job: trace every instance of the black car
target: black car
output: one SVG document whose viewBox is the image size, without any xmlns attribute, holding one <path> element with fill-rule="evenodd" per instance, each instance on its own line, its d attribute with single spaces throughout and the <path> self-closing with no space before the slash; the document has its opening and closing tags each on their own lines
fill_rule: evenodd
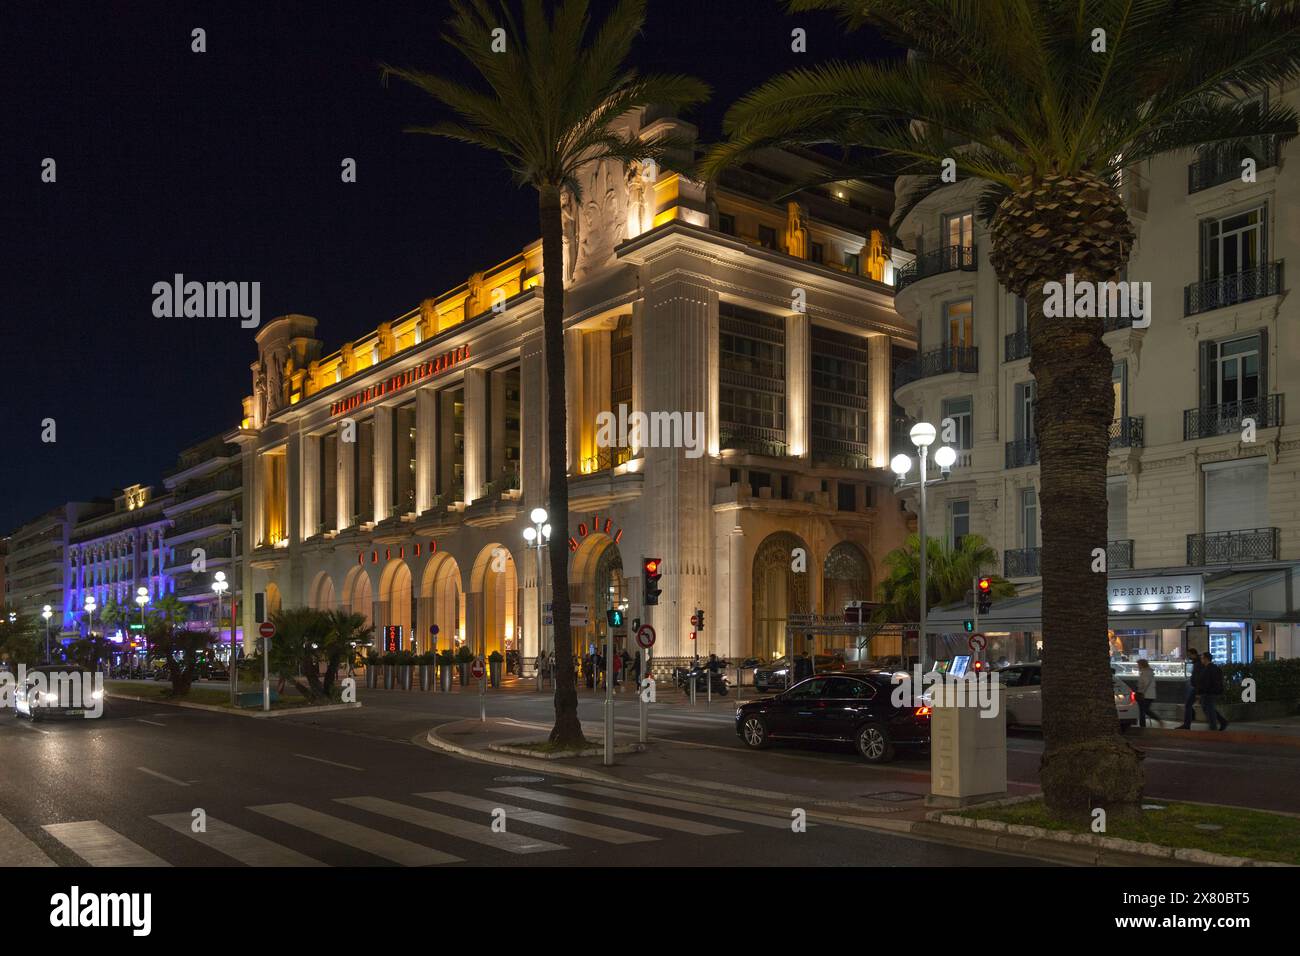
<svg viewBox="0 0 1300 956">
<path fill-rule="evenodd" d="M 893 760 L 897 747 L 928 747 L 930 740 L 930 708 L 926 706 L 896 706 L 893 702 L 895 687 L 892 674 L 882 672 L 847 671 L 805 679 L 780 695 L 738 705 L 736 711 L 736 732 L 748 747 L 764 750 L 773 741 L 830 741 L 852 743 L 864 759 L 874 764 Z"/>
</svg>

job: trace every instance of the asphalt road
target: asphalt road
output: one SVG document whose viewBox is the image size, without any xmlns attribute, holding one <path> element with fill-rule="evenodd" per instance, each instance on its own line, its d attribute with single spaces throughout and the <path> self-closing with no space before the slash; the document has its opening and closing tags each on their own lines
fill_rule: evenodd
<svg viewBox="0 0 1300 956">
<path fill-rule="evenodd" d="M 525 774 L 432 752 L 416 743 L 431 725 L 478 709 L 476 695 L 363 694 L 364 709 L 331 714 L 261 720 L 110 699 L 102 719 L 34 723 L 0 714 L 0 761 L 7 783 L 0 791 L 0 857 L 14 865 L 122 866 L 341 865 L 459 866 L 852 865 L 1028 865 L 1034 861 L 979 852 L 856 827 L 814 823 L 805 833 L 792 833 L 788 817 L 709 805 L 706 799 L 654 806 L 633 790 L 581 791 L 572 780 Z M 515 694 L 514 704 L 546 714 L 548 702 Z M 725 721 L 699 728 L 725 741 Z M 505 833 L 491 827 L 496 810 L 504 810 Z M 206 832 L 196 833 L 194 821 L 202 819 Z"/>
</svg>

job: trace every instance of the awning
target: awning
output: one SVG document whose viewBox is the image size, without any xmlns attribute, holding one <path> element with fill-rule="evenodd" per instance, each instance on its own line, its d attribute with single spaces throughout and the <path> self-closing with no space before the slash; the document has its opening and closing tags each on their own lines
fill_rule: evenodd
<svg viewBox="0 0 1300 956">
<path fill-rule="evenodd" d="M 1296 619 L 1295 596 L 1297 565 L 1286 566 L 1221 574 L 1206 581 L 1203 605 L 1204 620 L 1219 619 L 1248 619 L 1258 621 L 1273 621 L 1292 620 Z"/>
</svg>

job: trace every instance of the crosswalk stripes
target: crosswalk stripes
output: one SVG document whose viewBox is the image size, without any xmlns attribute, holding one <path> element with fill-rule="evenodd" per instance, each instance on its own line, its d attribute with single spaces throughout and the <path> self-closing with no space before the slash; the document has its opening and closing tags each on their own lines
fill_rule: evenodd
<svg viewBox="0 0 1300 956">
<path fill-rule="evenodd" d="M 617 799 L 621 801 L 676 810 L 777 829 L 785 830 L 790 827 L 790 820 L 779 817 L 726 808 L 707 806 L 687 801 L 646 794 L 627 792 L 597 785 L 581 784 L 559 785 L 559 789 L 570 790 Z"/>
<path fill-rule="evenodd" d="M 546 829 L 550 829 L 617 845 L 657 841 L 657 837 L 581 820 L 558 816 L 544 811 L 531 810 L 497 801 L 491 801 L 447 791 L 417 792 L 415 796 L 489 814 L 498 807 L 506 812 L 508 821 L 516 821 Z"/>
<path fill-rule="evenodd" d="M 359 797 L 336 798 L 335 802 L 354 807 L 465 840 L 487 845 L 516 854 L 526 854 L 567 849 L 564 846 L 510 832 L 494 832 L 490 827 L 375 797 Z"/>
<path fill-rule="evenodd" d="M 172 866 L 160 858 L 99 821 L 93 820 L 46 825 L 42 828 L 92 867 L 167 867 Z"/>
<path fill-rule="evenodd" d="M 423 866 L 462 862 L 461 858 L 333 816 L 291 803 L 281 803 L 247 807 L 251 811 L 404 866 Z"/>
<path fill-rule="evenodd" d="M 193 817 L 190 812 L 154 815 L 151 819 L 245 865 L 271 867 L 324 867 L 323 863 L 296 851 L 212 817 L 205 818 L 205 832 L 194 832 L 192 828 Z"/>
<path fill-rule="evenodd" d="M 22 834 L 20 830 L 7 820 L 0 816 L 0 845 L 5 851 L 6 865 L 16 867 L 52 867 L 58 865 L 41 848 Z"/>
<path fill-rule="evenodd" d="M 524 787 L 490 788 L 495 792 L 520 799 L 549 804 L 662 828 L 684 832 L 699 836 L 711 836 L 739 832 L 734 830 L 684 819 L 584 800 L 563 794 L 536 790 Z"/>
</svg>

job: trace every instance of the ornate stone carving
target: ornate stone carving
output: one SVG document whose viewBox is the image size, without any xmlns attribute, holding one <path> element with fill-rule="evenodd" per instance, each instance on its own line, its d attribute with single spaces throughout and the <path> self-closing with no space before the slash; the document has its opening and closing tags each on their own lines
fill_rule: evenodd
<svg viewBox="0 0 1300 956">
<path fill-rule="evenodd" d="M 803 259 L 808 259 L 810 249 L 807 211 L 801 204 L 792 201 L 787 203 L 786 250 L 789 255 Z"/>
<path fill-rule="evenodd" d="M 637 161 L 629 165 L 626 171 L 626 180 L 628 215 L 627 222 L 627 238 L 633 238 L 653 228 L 654 208 L 654 164 L 649 162 L 644 163 Z"/>
</svg>

